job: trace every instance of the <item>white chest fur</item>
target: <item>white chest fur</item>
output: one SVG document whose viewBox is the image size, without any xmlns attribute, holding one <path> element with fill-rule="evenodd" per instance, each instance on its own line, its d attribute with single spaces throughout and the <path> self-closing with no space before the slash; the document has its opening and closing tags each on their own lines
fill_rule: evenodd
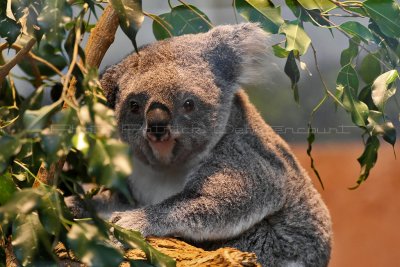
<svg viewBox="0 0 400 267">
<path fill-rule="evenodd" d="M 154 170 L 149 166 L 142 163 L 141 161 L 134 159 L 134 169 L 133 173 L 129 178 L 129 183 L 134 197 L 138 202 L 139 206 L 143 206 L 156 204 L 177 193 L 183 190 L 186 182 L 186 178 L 192 168 L 182 168 L 170 170 Z"/>
</svg>

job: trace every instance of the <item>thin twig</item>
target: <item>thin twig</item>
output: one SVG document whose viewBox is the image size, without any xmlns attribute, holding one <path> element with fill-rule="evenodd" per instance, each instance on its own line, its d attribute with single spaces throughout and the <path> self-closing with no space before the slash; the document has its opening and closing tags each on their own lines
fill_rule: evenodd
<svg viewBox="0 0 400 267">
<path fill-rule="evenodd" d="M 29 51 L 28 55 L 33 59 L 36 61 L 45 65 L 56 73 L 60 76 L 63 76 L 63 73 L 55 66 L 53 64 Z M 20 51 L 23 47 L 15 43 L 11 45 L 11 48 L 15 49 L 16 51 Z M 5 48 L 9 47 L 7 43 L 4 43 L 0 45 L 0 51 L 4 50 Z"/>
<path fill-rule="evenodd" d="M 362 4 L 354 3 L 356 4 L 348 5 L 343 3 L 335 0 L 329 0 L 330 2 L 334 4 L 342 10 L 347 13 L 355 17 L 366 17 L 362 15 L 352 11 L 346 9 L 346 7 L 362 7 Z"/>
<path fill-rule="evenodd" d="M 333 22 L 325 17 L 320 17 L 329 23 L 336 29 L 343 34 L 351 41 L 354 43 L 354 42 L 349 34 L 346 32 L 338 25 Z M 374 55 L 371 51 L 364 46 L 360 44 L 356 44 L 359 46 L 365 51 L 370 54 L 376 59 L 384 66 L 389 70 L 391 69 L 388 65 L 379 58 Z"/>
<path fill-rule="evenodd" d="M 322 73 L 319 67 L 316 50 L 312 43 L 310 45 L 313 51 L 314 60 L 316 68 L 317 71 L 321 81 L 324 87 L 326 93 L 331 97 L 332 97 L 335 102 L 343 108 L 345 109 L 344 105 L 339 101 L 336 97 L 329 89 L 322 75 Z"/>
<path fill-rule="evenodd" d="M 0 67 L 0 87 L 3 82 L 4 78 L 8 75 L 12 68 L 14 67 L 26 57 L 29 52 L 33 47 L 37 41 L 33 38 L 31 38 L 23 48 L 9 61 L 5 64 Z"/>
</svg>

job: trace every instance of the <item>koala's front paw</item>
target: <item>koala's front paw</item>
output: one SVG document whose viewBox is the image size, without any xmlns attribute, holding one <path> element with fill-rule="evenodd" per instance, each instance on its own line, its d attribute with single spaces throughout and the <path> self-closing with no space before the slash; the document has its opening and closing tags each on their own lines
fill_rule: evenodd
<svg viewBox="0 0 400 267">
<path fill-rule="evenodd" d="M 119 212 L 114 212 L 110 218 L 110 222 L 115 224 L 123 228 L 138 231 L 145 237 L 152 234 L 150 230 L 151 230 L 149 226 L 150 226 L 144 213 L 140 210 L 135 210 L 131 211 Z"/>
<path fill-rule="evenodd" d="M 69 196 L 63 199 L 66 205 L 70 210 L 74 218 L 82 218 L 90 216 L 90 215 L 87 211 L 83 202 L 79 197 L 75 196 Z"/>
</svg>

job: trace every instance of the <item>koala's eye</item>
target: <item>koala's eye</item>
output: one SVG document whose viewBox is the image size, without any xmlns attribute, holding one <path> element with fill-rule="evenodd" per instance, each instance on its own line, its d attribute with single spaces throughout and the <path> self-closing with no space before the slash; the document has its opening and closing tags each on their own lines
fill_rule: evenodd
<svg viewBox="0 0 400 267">
<path fill-rule="evenodd" d="M 185 112 L 189 112 L 193 111 L 194 107 L 194 101 L 190 99 L 189 99 L 185 101 L 183 105 L 183 109 L 184 107 Z"/>
<path fill-rule="evenodd" d="M 139 104 L 135 101 L 130 101 L 130 104 L 129 102 L 131 112 L 135 114 L 139 113 L 140 109 L 140 108 Z"/>
</svg>

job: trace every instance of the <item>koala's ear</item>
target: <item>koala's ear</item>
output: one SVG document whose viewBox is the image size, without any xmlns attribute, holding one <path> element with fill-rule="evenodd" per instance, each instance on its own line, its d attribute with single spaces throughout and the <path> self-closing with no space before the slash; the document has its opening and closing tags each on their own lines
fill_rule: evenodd
<svg viewBox="0 0 400 267">
<path fill-rule="evenodd" d="M 244 86 L 262 84 L 267 80 L 268 66 L 271 62 L 271 47 L 268 41 L 268 34 L 260 28 L 258 24 L 254 23 L 242 23 L 244 24 L 218 26 L 209 32 L 210 36 L 209 43 L 207 44 L 208 50 L 208 54 L 207 59 L 216 75 L 228 82 L 234 82 Z"/>
<path fill-rule="evenodd" d="M 121 67 L 117 64 L 112 66 L 107 69 L 106 70 L 101 76 L 100 82 L 105 96 L 106 96 L 109 107 L 110 107 L 114 109 L 115 107 L 116 96 L 118 92 L 119 88 L 118 87 L 118 82 L 120 77 L 122 73 L 120 72 Z"/>
</svg>

